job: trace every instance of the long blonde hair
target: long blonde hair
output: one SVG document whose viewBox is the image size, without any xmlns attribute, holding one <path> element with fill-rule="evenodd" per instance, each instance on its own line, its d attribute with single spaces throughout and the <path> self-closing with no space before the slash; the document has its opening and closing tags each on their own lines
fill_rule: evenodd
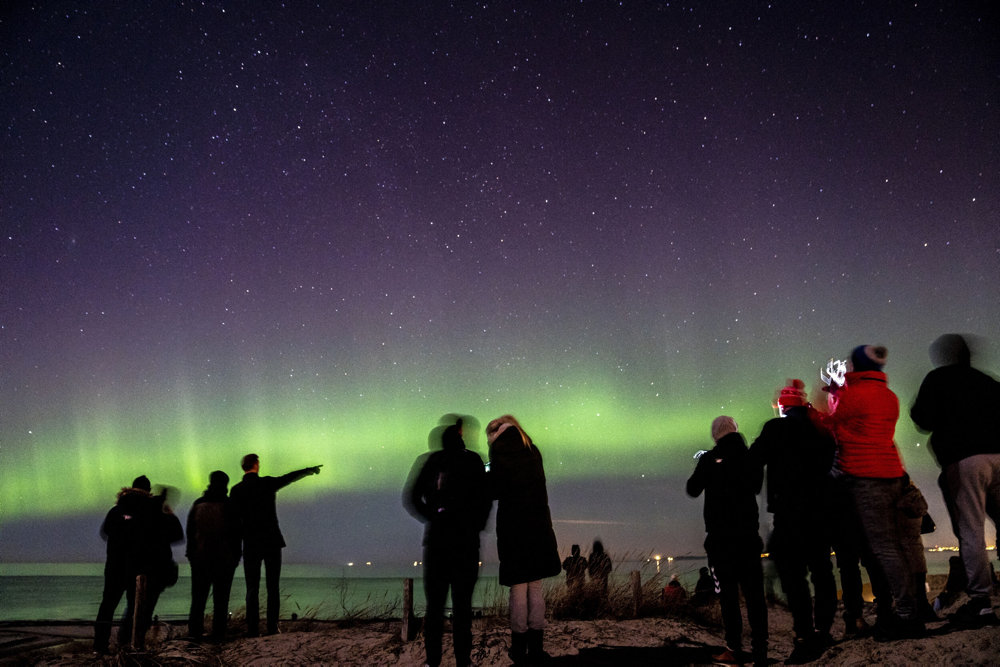
<svg viewBox="0 0 1000 667">
<path fill-rule="evenodd" d="M 523 443 L 526 448 L 531 445 L 531 440 L 513 415 L 506 414 L 489 422 L 486 428 L 487 441 L 491 444 L 500 434 L 500 433 L 510 427 L 517 429 Z"/>
</svg>

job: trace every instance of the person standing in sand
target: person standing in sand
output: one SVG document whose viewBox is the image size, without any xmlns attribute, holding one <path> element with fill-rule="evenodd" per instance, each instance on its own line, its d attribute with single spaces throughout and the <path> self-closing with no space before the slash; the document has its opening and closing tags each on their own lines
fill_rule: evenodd
<svg viewBox="0 0 1000 667">
<path fill-rule="evenodd" d="M 939 484 L 960 549 L 961 560 L 965 570 L 968 601 L 951 617 L 954 622 L 966 626 L 996 625 L 998 621 L 991 599 L 994 583 L 987 554 L 985 528 L 987 514 L 1000 529 L 1000 438 L 997 434 L 992 412 L 1000 403 L 1000 382 L 971 366 L 971 353 L 965 338 L 957 334 L 944 334 L 931 345 L 931 358 L 936 367 L 924 379 L 909 415 L 922 431 L 931 433 L 930 445 L 941 469 Z"/>
<path fill-rule="evenodd" d="M 189 615 L 189 635 L 195 639 L 201 638 L 204 631 L 204 612 L 210 589 L 213 599 L 212 639 L 218 641 L 225 639 L 227 628 L 229 600 L 234 573 L 241 556 L 240 536 L 237 516 L 228 495 L 229 476 L 223 471 L 217 470 L 210 474 L 209 486 L 201 497 L 194 502 L 187 519 L 187 547 L 186 552 L 191 568 L 191 603 Z"/>
<path fill-rule="evenodd" d="M 857 517 L 865 545 L 871 552 L 890 589 L 893 600 L 893 614 L 880 613 L 875 628 L 876 640 L 920 638 L 927 634 L 918 601 L 918 594 L 926 602 L 925 592 L 917 589 L 915 573 L 926 572 L 926 566 L 917 561 L 924 558 L 918 530 L 915 536 L 908 526 L 912 518 L 905 515 L 900 503 L 910 483 L 894 440 L 895 428 L 899 413 L 898 397 L 888 388 L 888 380 L 883 368 L 887 360 L 887 350 L 884 346 L 860 345 L 852 351 L 843 387 L 836 391 L 831 413 L 812 411 L 811 416 L 834 436 L 836 444 L 833 472 L 835 483 L 850 505 L 848 510 Z"/>
<path fill-rule="evenodd" d="M 828 435 L 817 428 L 811 420 L 803 382 L 795 378 L 780 390 L 777 401 L 779 416 L 767 422 L 749 450 L 751 462 L 766 469 L 767 510 L 773 514 L 773 531 L 769 541 L 769 551 L 774 562 L 793 617 L 795 644 L 788 661 L 798 663 L 817 659 L 832 642 L 831 629 L 837 609 L 837 588 L 830 557 L 832 538 L 831 524 L 832 482 L 830 475 L 835 445 Z M 815 602 L 810 594 L 809 580 L 814 590 Z"/>
<path fill-rule="evenodd" d="M 571 594 L 577 595 L 582 591 L 585 581 L 588 564 L 587 559 L 582 556 L 580 546 L 574 543 L 571 548 L 571 555 L 564 559 L 562 566 L 566 573 L 566 584 Z"/>
<path fill-rule="evenodd" d="M 513 416 L 505 415 L 490 422 L 485 430 L 489 443 L 490 463 L 488 482 L 492 497 L 498 499 L 496 525 L 500 585 L 510 586 L 510 610 L 511 644 L 509 655 L 515 665 L 529 664 L 548 657 L 543 648 L 543 634 L 546 622 L 542 579 L 561 573 L 561 565 L 549 508 L 541 453 Z"/>
<path fill-rule="evenodd" d="M 756 498 L 762 487 L 763 470 L 751 462 L 746 443 L 733 417 L 721 416 L 712 421 L 711 434 L 716 446 L 699 457 L 695 470 L 687 482 L 686 491 L 693 499 L 705 493 L 704 516 L 706 531 L 705 547 L 709 563 L 719 583 L 721 607 L 726 640 L 726 650 L 712 658 L 719 662 L 736 664 L 741 663 L 743 622 L 740 607 L 740 593 L 742 589 L 752 634 L 752 658 L 755 665 L 767 665 L 768 642 L 767 609 L 764 594 L 761 555 L 763 544 L 759 534 L 758 508 Z"/>
<path fill-rule="evenodd" d="M 452 597 L 454 650 L 457 667 L 471 666 L 472 634 L 472 599 L 479 572 L 480 534 L 485 527 L 493 503 L 486 491 L 486 472 L 481 456 L 467 449 L 462 435 L 463 419 L 459 418 L 445 429 L 441 436 L 442 448 L 418 460 L 419 470 L 415 479 L 404 494 L 404 503 L 409 512 L 425 524 L 423 544 L 424 585 L 427 604 L 424 629 L 426 665 L 436 667 L 441 663 L 445 605 L 450 587 Z"/>
<path fill-rule="evenodd" d="M 280 608 L 280 593 L 279 589 L 282 551 L 286 544 L 279 528 L 276 507 L 276 491 L 306 476 L 319 474 L 321 466 L 310 467 L 291 472 L 279 477 L 259 476 L 260 464 L 257 454 L 249 454 L 243 457 L 241 464 L 244 474 L 242 481 L 233 486 L 230 496 L 238 516 L 243 545 L 244 572 L 246 583 L 246 616 L 248 636 L 254 637 L 259 635 L 259 593 L 261 566 L 265 566 L 267 603 L 266 610 L 267 634 L 278 633 L 278 619 Z"/>
<path fill-rule="evenodd" d="M 593 543 L 590 558 L 588 565 L 588 572 L 590 579 L 592 585 L 602 599 L 607 598 L 608 594 L 608 587 L 610 574 L 613 568 L 612 562 L 610 557 L 606 552 L 603 544 L 601 540 L 595 539 Z"/>
</svg>

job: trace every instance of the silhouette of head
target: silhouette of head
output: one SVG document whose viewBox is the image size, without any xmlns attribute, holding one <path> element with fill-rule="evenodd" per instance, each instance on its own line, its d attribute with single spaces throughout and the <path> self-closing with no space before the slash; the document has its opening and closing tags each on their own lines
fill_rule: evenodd
<svg viewBox="0 0 1000 667">
<path fill-rule="evenodd" d="M 462 435 L 462 430 L 463 418 L 458 418 L 456 422 L 446 428 L 442 434 L 442 447 L 444 450 L 465 449 L 465 444 Z"/>
<path fill-rule="evenodd" d="M 151 485 L 150 481 L 147 476 L 141 475 L 135 479 L 132 483 L 132 488 L 139 489 L 147 492 L 151 492 Z"/>
<path fill-rule="evenodd" d="M 971 361 L 971 351 L 964 337 L 958 334 L 945 334 L 935 339 L 930 348 L 930 358 L 936 367 L 955 365 L 969 365 Z"/>
<path fill-rule="evenodd" d="M 244 472 L 248 472 L 252 470 L 255 466 L 259 465 L 259 459 L 258 455 L 253 453 L 245 455 L 241 461 L 241 467 Z"/>
<path fill-rule="evenodd" d="M 229 477 L 224 471 L 217 470 L 210 473 L 209 490 L 217 490 L 226 491 L 228 487 Z"/>
</svg>

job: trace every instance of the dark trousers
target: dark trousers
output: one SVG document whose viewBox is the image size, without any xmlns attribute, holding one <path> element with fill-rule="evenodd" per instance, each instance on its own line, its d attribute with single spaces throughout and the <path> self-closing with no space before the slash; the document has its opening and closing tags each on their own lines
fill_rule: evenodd
<svg viewBox="0 0 1000 667">
<path fill-rule="evenodd" d="M 812 636 L 814 630 L 826 634 L 832 627 L 837 605 L 837 589 L 830 557 L 830 539 L 817 521 L 800 521 L 785 522 L 776 514 L 774 532 L 771 542 L 771 555 L 775 562 L 783 590 L 786 596 L 793 619 L 793 628 L 797 637 L 807 639 Z M 811 581 L 815 597 L 815 602 L 810 592 L 809 581 Z"/>
<path fill-rule="evenodd" d="M 479 572 L 479 549 L 457 549 L 424 547 L 424 587 L 427 604 L 424 631 L 425 639 L 426 661 L 431 667 L 435 667 L 441 663 L 444 614 L 449 588 L 451 588 L 453 637 L 455 658 L 458 665 L 470 664 L 472 644 L 472 599 Z"/>
<path fill-rule="evenodd" d="M 708 560 L 719 583 L 720 591 L 720 601 L 727 647 L 733 650 L 740 650 L 742 646 L 743 623 L 740 607 L 740 592 L 742 591 L 746 606 L 748 619 L 751 628 L 752 648 L 754 656 L 766 656 L 768 640 L 767 611 L 763 583 L 763 574 L 760 556 L 762 546 L 758 537 L 756 540 L 734 540 L 729 548 L 714 549 L 708 553 Z"/>
<path fill-rule="evenodd" d="M 257 551 L 245 551 L 243 556 L 246 587 L 246 616 L 248 635 L 255 636 L 259 634 L 260 609 L 259 596 L 261 569 L 262 563 L 265 569 L 267 602 L 266 609 L 267 632 L 272 635 L 278 631 L 278 621 L 280 609 L 280 576 L 282 559 L 281 548 L 274 548 L 263 552 Z"/>
<path fill-rule="evenodd" d="M 123 595 L 127 598 L 118 634 L 118 646 L 123 647 L 131 644 L 131 638 L 135 613 L 136 575 L 112 573 L 106 572 L 103 592 L 94 631 L 94 649 L 103 653 L 109 649 L 110 637 L 113 617 Z M 145 635 L 151 624 L 153 612 L 163 587 L 154 577 L 147 576 L 145 603 L 139 614 L 139 623 L 136 634 L 137 640 L 134 648 L 143 650 Z"/>
<path fill-rule="evenodd" d="M 834 522 L 832 535 L 837 567 L 840 575 L 845 622 L 863 618 L 863 586 L 860 568 L 863 565 L 867 571 L 877 605 L 877 613 L 879 617 L 891 615 L 892 595 L 885 577 L 866 543 L 859 518 L 845 482 L 842 478 L 835 485 L 833 517 Z"/>
<path fill-rule="evenodd" d="M 189 616 L 189 632 L 192 637 L 200 637 L 204 632 L 204 613 L 210 589 L 212 594 L 213 602 L 212 635 L 220 640 L 226 636 L 230 593 L 236 565 L 217 563 L 207 563 L 191 562 L 191 575 L 192 595 Z"/>
</svg>

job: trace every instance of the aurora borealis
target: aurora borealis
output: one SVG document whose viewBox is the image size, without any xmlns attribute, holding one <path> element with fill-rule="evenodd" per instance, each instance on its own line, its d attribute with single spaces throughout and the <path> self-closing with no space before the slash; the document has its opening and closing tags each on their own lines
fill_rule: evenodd
<svg viewBox="0 0 1000 667">
<path fill-rule="evenodd" d="M 610 549 L 700 551 L 701 504 L 682 495 L 694 451 L 709 445 L 709 421 L 718 414 L 733 414 L 751 441 L 772 413 L 768 403 L 787 377 L 815 384 L 822 364 L 863 342 L 888 345 L 890 385 L 904 406 L 896 437 L 907 467 L 930 500 L 944 543 L 949 533 L 935 480 L 937 467 L 904 413 L 929 365 L 927 346 L 941 332 L 982 335 L 980 367 L 995 373 L 1000 311 L 1000 127 L 997 28 L 988 4 L 750 3 L 724 10 L 706 3 L 560 2 L 327 3 L 259 8 L 231 2 L 17 4 L 0 17 L 4 129 L 0 176 L 0 561 L 101 558 L 97 527 L 119 488 L 140 473 L 180 489 L 183 514 L 218 467 L 237 479 L 242 454 L 260 453 L 264 475 L 323 463 L 323 473 L 286 489 L 279 502 L 290 561 L 335 562 L 367 556 L 404 559 L 418 550 L 420 529 L 398 503 L 403 480 L 441 414 L 517 415 L 544 454 L 560 548 L 603 536 Z M 485 438 L 467 434 L 470 444 L 485 454 Z"/>
</svg>

